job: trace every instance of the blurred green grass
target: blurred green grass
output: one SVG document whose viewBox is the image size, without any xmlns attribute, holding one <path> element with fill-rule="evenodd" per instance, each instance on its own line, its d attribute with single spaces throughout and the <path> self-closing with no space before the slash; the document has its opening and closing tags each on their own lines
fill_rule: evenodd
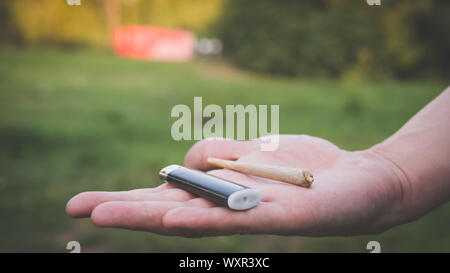
<svg viewBox="0 0 450 273">
<path fill-rule="evenodd" d="M 243 73 L 218 61 L 198 61 L 186 64 L 151 63 L 121 59 L 104 52 L 77 50 L 64 51 L 50 48 L 25 48 L 19 49 L 3 47 L 0 51 L 0 222 L 0 251 L 65 252 L 66 242 L 73 240 L 80 241 L 83 251 L 171 252 L 192 251 L 314 252 L 318 251 L 353 252 L 368 252 L 365 248 L 368 241 L 379 240 L 383 251 L 404 251 L 411 252 L 450 251 L 450 205 L 445 205 L 418 221 L 395 228 L 380 235 L 361 236 L 344 238 L 312 238 L 259 235 L 234 236 L 194 239 L 167 237 L 141 232 L 96 228 L 87 220 L 73 220 L 65 215 L 65 203 L 76 193 L 88 190 L 125 190 L 158 185 L 157 171 L 164 165 L 183 162 L 184 154 L 194 141 L 175 142 L 170 135 L 171 124 L 170 111 L 177 104 L 193 105 L 193 96 L 203 96 L 203 105 L 217 104 L 223 107 L 227 104 L 280 104 L 280 132 L 295 134 L 303 133 L 325 138 L 346 149 L 364 149 L 384 139 L 394 132 L 416 112 L 445 88 L 446 83 L 417 81 L 411 82 L 398 82 L 390 80 L 354 82 L 322 79 L 290 79 Z"/>
</svg>

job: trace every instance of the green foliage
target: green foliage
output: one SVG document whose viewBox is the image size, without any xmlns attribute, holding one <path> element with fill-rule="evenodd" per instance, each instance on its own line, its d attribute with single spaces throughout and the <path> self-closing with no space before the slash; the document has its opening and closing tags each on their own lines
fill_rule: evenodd
<svg viewBox="0 0 450 273">
<path fill-rule="evenodd" d="M 122 1 L 122 20 L 124 24 L 148 24 L 167 27 L 185 28 L 199 34 L 202 34 L 212 21 L 216 20 L 222 10 L 224 0 L 141 0 L 139 1 Z"/>
<path fill-rule="evenodd" d="M 371 37 L 365 31 L 366 20 L 360 24 L 349 18 L 341 15 L 346 10 L 334 9 L 323 11 L 325 3 L 321 1 L 286 1 L 281 2 L 264 1 L 230 1 L 218 26 L 218 35 L 223 40 L 225 47 L 224 53 L 237 64 L 243 67 L 259 71 L 294 76 L 301 75 L 305 76 L 316 75 L 337 75 L 341 70 L 349 67 L 355 60 L 354 52 L 364 44 L 360 43 Z"/>
<path fill-rule="evenodd" d="M 0 2 L 0 43 L 22 42 L 28 44 L 52 44 L 76 46 L 82 45 L 97 48 L 108 48 L 116 24 L 146 24 L 189 29 L 200 35 L 217 35 L 223 40 L 225 57 L 241 67 L 254 71 L 292 76 L 323 76 L 340 77 L 353 80 L 384 76 L 407 78 L 417 77 L 446 78 L 450 75 L 450 49 L 450 19 L 450 0 L 381 0 L 381 6 L 370 6 L 363 0 L 286 0 L 282 1 L 260 0 L 147 0 L 134 1 L 114 0 L 102 0 L 82 1 L 82 6 L 69 6 L 62 0 L 5 0 Z M 118 10 L 109 8 L 117 2 Z"/>
<path fill-rule="evenodd" d="M 0 5 L 0 32 L 0 43 L 6 30 L 13 36 L 27 44 L 49 44 L 77 46 L 81 45 L 96 48 L 110 48 L 110 40 L 116 26 L 116 23 L 120 25 L 141 24 L 177 28 L 185 28 L 200 34 L 220 14 L 224 0 L 145 0 L 135 1 L 113 0 L 82 0 L 80 6 L 68 6 L 65 0 L 1 0 Z"/>
<path fill-rule="evenodd" d="M 261 72 L 294 76 L 331 76 L 350 75 L 360 77 L 377 75 L 412 76 L 423 74 L 424 66 L 431 73 L 445 76 L 450 66 L 438 56 L 448 56 L 450 24 L 447 17 L 450 11 L 448 1 L 382 1 L 382 6 L 368 6 L 365 1 L 308 0 L 310 1 L 229 0 L 221 17 L 215 27 L 218 36 L 224 41 L 224 55 L 241 67 Z M 438 15 L 437 21 L 433 16 Z"/>
<path fill-rule="evenodd" d="M 450 58 L 450 1 L 442 0 L 437 4 L 433 5 L 424 12 L 419 14 L 413 23 L 416 30 L 415 41 L 421 45 L 421 58 L 417 66 L 417 70 L 422 69 L 428 75 L 436 75 L 448 79 L 450 74 L 450 66 L 449 62 Z"/>
</svg>

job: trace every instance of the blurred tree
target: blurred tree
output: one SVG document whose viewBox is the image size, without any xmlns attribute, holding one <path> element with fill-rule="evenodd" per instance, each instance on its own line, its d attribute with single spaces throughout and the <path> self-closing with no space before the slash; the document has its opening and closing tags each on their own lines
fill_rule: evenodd
<svg viewBox="0 0 450 273">
<path fill-rule="evenodd" d="M 337 76 L 344 70 L 349 69 L 356 61 L 357 53 L 360 48 L 365 48 L 372 50 L 377 44 L 379 33 L 371 30 L 373 29 L 371 18 L 364 13 L 358 14 L 357 10 L 358 6 L 349 1 L 327 1 L 323 0 L 307 1 L 301 1 L 287 0 L 282 3 L 268 0 L 248 1 L 230 0 L 223 15 L 217 26 L 218 35 L 224 41 L 224 54 L 240 66 L 259 71 L 292 76 Z"/>
<path fill-rule="evenodd" d="M 403 77 L 423 75 L 424 68 L 430 74 L 448 76 L 449 65 L 439 56 L 448 56 L 450 30 L 448 17 L 450 1 L 431 0 L 383 1 L 381 6 L 370 6 L 364 1 L 338 0 L 312 0 L 302 1 L 286 0 L 282 2 L 266 0 L 229 0 L 225 6 L 223 14 L 214 28 L 224 44 L 224 55 L 239 66 L 261 72 L 294 76 L 332 76 L 351 75 L 359 77 L 387 74 Z"/>
<path fill-rule="evenodd" d="M 96 47 L 103 47 L 107 45 L 107 33 L 105 32 L 104 17 L 97 15 L 102 11 L 99 3 L 95 1 L 82 1 L 82 6 L 71 6 L 67 5 L 66 1 L 42 0 L 15 0 L 10 2 L 10 9 L 14 22 L 24 41 L 31 44 L 42 43 L 56 43 L 68 45 L 87 44 Z"/>
<path fill-rule="evenodd" d="M 114 30 L 119 24 L 149 24 L 170 27 L 181 27 L 201 33 L 207 30 L 207 26 L 218 17 L 221 11 L 223 0 L 98 0 L 92 1 L 82 0 L 80 6 L 70 6 L 63 0 L 1 0 L 7 12 L 1 16 L 2 20 L 7 20 L 15 25 L 17 30 L 16 36 L 23 38 L 25 42 L 30 44 L 43 43 L 52 43 L 70 45 L 76 45 L 80 44 L 103 48 L 109 46 L 111 37 Z M 7 25 L 3 22 L 0 26 Z"/>
<path fill-rule="evenodd" d="M 436 0 L 427 5 L 427 8 L 417 13 L 415 19 L 412 23 L 412 27 L 415 29 L 414 38 L 416 43 L 419 44 L 421 49 L 420 56 L 414 69 L 415 74 L 422 73 L 433 77 L 438 76 L 447 80 L 449 79 L 450 73 L 450 67 L 449 63 L 450 57 L 450 1 L 446 0 Z"/>
<path fill-rule="evenodd" d="M 197 33 L 204 33 L 211 22 L 215 21 L 221 13 L 222 7 L 224 0 L 153 0 L 149 1 L 137 0 L 128 0 L 123 2 L 124 10 L 124 19 L 126 24 L 134 23 L 147 24 L 169 27 L 181 27 L 189 29 Z"/>
<path fill-rule="evenodd" d="M 16 38 L 14 34 L 14 27 L 11 21 L 11 16 L 8 12 L 8 8 L 10 4 L 10 0 L 0 1 L 0 43 L 14 43 L 16 42 Z"/>
<path fill-rule="evenodd" d="M 111 40 L 112 42 L 115 29 L 121 25 L 121 13 L 120 0 L 101 0 L 103 3 L 104 8 L 105 12 L 106 21 L 107 35 L 110 42 Z"/>
</svg>

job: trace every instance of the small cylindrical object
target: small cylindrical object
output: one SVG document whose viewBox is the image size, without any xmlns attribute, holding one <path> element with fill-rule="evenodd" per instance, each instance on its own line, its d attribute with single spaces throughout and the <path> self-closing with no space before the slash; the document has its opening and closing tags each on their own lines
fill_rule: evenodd
<svg viewBox="0 0 450 273">
<path fill-rule="evenodd" d="M 160 178 L 178 187 L 196 195 L 203 197 L 213 202 L 234 210 L 244 210 L 249 209 L 257 205 L 261 199 L 261 195 L 259 191 L 210 175 L 200 171 L 190 169 L 177 165 L 169 165 L 161 170 L 159 174 Z"/>
<path fill-rule="evenodd" d="M 223 168 L 234 170 L 242 173 L 280 181 L 304 187 L 310 187 L 314 180 L 312 173 L 307 170 L 298 168 L 292 168 L 277 166 L 273 166 L 257 164 L 235 161 L 221 159 L 210 157 L 208 157 L 207 162 L 212 165 Z"/>
</svg>

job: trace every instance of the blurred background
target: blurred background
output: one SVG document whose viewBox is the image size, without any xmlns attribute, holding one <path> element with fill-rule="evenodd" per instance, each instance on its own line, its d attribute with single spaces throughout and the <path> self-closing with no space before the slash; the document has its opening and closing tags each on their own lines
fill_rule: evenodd
<svg viewBox="0 0 450 273">
<path fill-rule="evenodd" d="M 0 7 L 0 252 L 66 252 L 67 241 L 80 241 L 82 252 L 219 252 L 366 252 L 367 241 L 380 241 L 382 252 L 450 252 L 450 205 L 444 205 L 421 219 L 377 235 L 337 238 L 313 238 L 264 235 L 250 236 L 242 235 L 195 239 L 161 236 L 149 233 L 97 228 L 88 219 L 74 220 L 65 215 L 65 204 L 74 194 L 88 190 L 114 191 L 157 186 L 160 182 L 156 173 L 165 165 L 183 162 L 184 155 L 194 141 L 174 141 L 170 134 L 172 107 L 178 104 L 193 106 L 193 96 L 203 96 L 203 104 L 280 105 L 280 134 L 308 134 L 328 139 L 342 148 L 351 150 L 364 149 L 381 141 L 393 133 L 416 112 L 448 86 L 450 71 L 450 1 L 438 0 L 381 1 L 381 6 L 370 6 L 365 1 L 333 0 L 286 1 L 246 0 L 2 0 Z"/>
</svg>

